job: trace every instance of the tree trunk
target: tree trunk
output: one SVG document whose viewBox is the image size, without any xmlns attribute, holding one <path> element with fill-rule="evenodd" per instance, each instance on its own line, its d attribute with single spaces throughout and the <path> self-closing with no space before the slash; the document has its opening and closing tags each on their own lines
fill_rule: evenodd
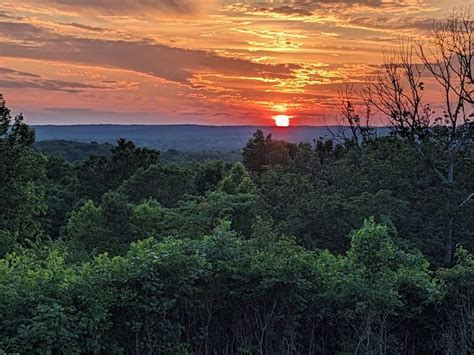
<svg viewBox="0 0 474 355">
<path fill-rule="evenodd" d="M 454 215 L 451 200 L 452 196 L 451 195 L 454 178 L 454 158 L 455 157 L 451 156 L 449 161 L 448 168 L 448 174 L 447 178 L 448 188 L 446 208 L 447 215 L 448 217 L 446 235 L 444 255 L 443 261 L 445 266 L 449 266 L 452 264 L 453 254 L 453 237 Z"/>
<path fill-rule="evenodd" d="M 447 237 L 445 243 L 444 264 L 445 266 L 449 266 L 452 264 L 453 254 L 453 229 L 454 219 L 451 215 L 448 220 L 447 227 Z"/>
</svg>

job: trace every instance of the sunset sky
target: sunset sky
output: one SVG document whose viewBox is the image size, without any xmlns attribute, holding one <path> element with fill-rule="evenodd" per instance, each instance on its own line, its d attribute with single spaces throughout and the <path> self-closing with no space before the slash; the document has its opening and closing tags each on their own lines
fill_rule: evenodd
<svg viewBox="0 0 474 355">
<path fill-rule="evenodd" d="M 273 124 L 272 115 L 285 114 L 291 116 L 293 125 L 319 125 L 333 122 L 337 112 L 337 89 L 344 83 L 362 83 L 381 61 L 383 50 L 396 45 L 402 36 L 423 37 L 431 27 L 434 19 L 441 19 L 456 6 L 473 4 L 474 0 L 317 0 L 249 0 L 245 1 L 213 0 L 0 0 L 0 90 L 14 112 L 23 112 L 30 124 L 127 123 L 161 124 L 187 123 L 227 125 L 244 124 Z"/>
</svg>

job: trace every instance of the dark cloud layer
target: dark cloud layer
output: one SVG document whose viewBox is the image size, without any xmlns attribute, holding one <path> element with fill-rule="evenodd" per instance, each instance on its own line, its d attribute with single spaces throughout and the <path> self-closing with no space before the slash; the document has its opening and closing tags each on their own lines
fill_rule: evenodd
<svg viewBox="0 0 474 355">
<path fill-rule="evenodd" d="M 88 31 L 100 33 L 106 32 L 106 30 L 102 28 L 90 26 L 85 25 L 77 23 L 61 23 L 61 25 L 62 25 Z"/>
<path fill-rule="evenodd" d="M 47 80 L 23 81 L 11 80 L 2 78 L 0 81 L 0 88 L 19 89 L 24 89 L 28 88 L 33 89 L 38 89 L 50 91 L 60 91 L 70 93 L 77 93 L 82 92 L 87 89 L 100 89 L 100 87 L 93 85 L 88 85 L 80 83 L 73 82 L 69 82 L 54 80 Z"/>
<path fill-rule="evenodd" d="M 0 52 L 3 56 L 84 64 L 104 67 L 124 69 L 158 77 L 170 81 L 188 83 L 194 72 L 202 71 L 247 76 L 276 77 L 284 78 L 292 76 L 296 65 L 275 65 L 255 63 L 247 60 L 220 56 L 210 52 L 172 47 L 155 43 L 149 40 L 133 41 L 97 39 L 75 37 L 59 34 L 27 23 L 11 22 L 0 22 L 0 35 L 6 38 L 12 38 L 16 41 L 0 41 Z"/>
<path fill-rule="evenodd" d="M 118 14 L 123 15 L 140 13 L 144 14 L 152 12 L 194 13 L 202 3 L 208 3 L 210 0 L 40 0 L 29 0 L 29 1 L 53 6 L 59 9 L 75 10 L 81 12 L 85 10 L 114 15 Z"/>
<path fill-rule="evenodd" d="M 386 2 L 382 0 L 317 0 L 313 1 L 303 0 L 284 0 L 282 1 L 276 1 L 271 5 L 265 4 L 264 6 L 256 7 L 256 10 L 260 12 L 275 13 L 291 16 L 310 16 L 317 10 L 327 5 L 337 5 L 345 7 L 358 6 L 364 6 L 377 8 L 390 5 L 390 7 L 394 5 L 403 6 L 403 1 L 399 2 L 394 1 L 392 2 Z"/>
<path fill-rule="evenodd" d="M 31 73 L 19 71 L 8 68 L 4 68 L 0 67 L 0 74 L 2 77 L 7 76 L 14 76 L 26 78 L 40 78 L 41 76 Z"/>
<path fill-rule="evenodd" d="M 14 70 L 9 68 L 4 68 L 0 67 L 0 88 L 21 89 L 29 88 L 32 89 L 38 89 L 50 91 L 60 91 L 70 93 L 77 93 L 82 92 L 88 89 L 106 89 L 110 88 L 112 83 L 103 82 L 98 84 L 90 84 L 67 81 L 46 79 L 36 74 Z"/>
</svg>

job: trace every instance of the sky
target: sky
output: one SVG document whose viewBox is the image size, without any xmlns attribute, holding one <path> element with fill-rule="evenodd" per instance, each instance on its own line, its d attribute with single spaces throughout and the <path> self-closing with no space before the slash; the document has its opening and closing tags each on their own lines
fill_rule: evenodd
<svg viewBox="0 0 474 355">
<path fill-rule="evenodd" d="M 0 90 L 13 112 L 24 112 L 26 121 L 31 124 L 96 124 L 100 123 L 143 124 L 271 125 L 273 115 L 290 115 L 292 125 L 322 125 L 335 123 L 338 115 L 338 90 L 345 84 L 362 85 L 382 61 L 384 52 L 397 45 L 402 37 L 425 38 L 434 21 L 441 19 L 456 6 L 474 4 L 474 0 L 240 0 L 0 0 Z"/>
</svg>

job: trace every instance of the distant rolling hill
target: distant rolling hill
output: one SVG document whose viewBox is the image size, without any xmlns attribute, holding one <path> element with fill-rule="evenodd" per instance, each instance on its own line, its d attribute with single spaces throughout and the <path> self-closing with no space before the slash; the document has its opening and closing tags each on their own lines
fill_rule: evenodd
<svg viewBox="0 0 474 355">
<path fill-rule="evenodd" d="M 54 140 L 64 140 L 82 142 L 115 143 L 118 138 L 126 138 L 134 141 L 137 145 L 150 147 L 162 150 L 175 149 L 184 151 L 229 150 L 241 149 L 257 129 L 261 129 L 267 134 L 272 134 L 274 138 L 294 142 L 311 142 L 315 139 L 330 136 L 330 130 L 336 130 L 335 127 L 300 126 L 284 128 L 272 127 L 242 126 L 213 126 L 191 125 L 66 125 L 60 126 L 54 125 L 35 126 L 37 141 Z M 381 128 L 381 133 L 387 129 Z"/>
</svg>

